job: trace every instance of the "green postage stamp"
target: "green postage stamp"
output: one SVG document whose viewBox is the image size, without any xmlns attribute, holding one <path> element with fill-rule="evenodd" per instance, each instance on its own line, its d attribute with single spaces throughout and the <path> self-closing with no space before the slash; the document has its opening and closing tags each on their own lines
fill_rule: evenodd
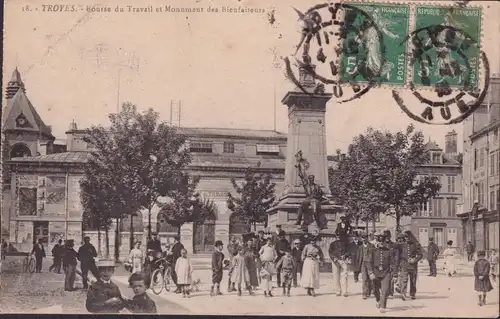
<svg viewBox="0 0 500 319">
<path fill-rule="evenodd" d="M 345 37 L 342 47 L 342 55 L 340 61 L 340 81 L 345 82 L 365 83 L 372 82 L 397 86 L 402 86 L 406 84 L 407 70 L 407 43 L 405 39 L 409 33 L 410 13 L 410 5 L 394 4 L 376 4 L 351 3 L 347 2 L 345 9 L 344 27 Z"/>
<path fill-rule="evenodd" d="M 482 13 L 480 8 L 462 8 L 427 6 L 415 6 L 414 20 L 413 45 L 417 44 L 413 54 L 415 59 L 412 65 L 412 75 L 414 86 L 429 86 L 434 87 L 442 83 L 452 87 L 462 87 L 475 88 L 478 84 L 479 61 L 480 57 L 481 21 Z"/>
</svg>

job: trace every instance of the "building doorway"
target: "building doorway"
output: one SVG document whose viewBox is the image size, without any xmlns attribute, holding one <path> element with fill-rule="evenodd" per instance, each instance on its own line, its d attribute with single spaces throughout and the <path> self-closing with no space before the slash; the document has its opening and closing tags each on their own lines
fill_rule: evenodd
<svg viewBox="0 0 500 319">
<path fill-rule="evenodd" d="M 39 240 L 37 239 L 42 239 L 43 244 L 47 246 L 49 239 L 49 225 L 48 221 L 35 221 L 34 224 L 34 229 L 33 244 L 34 244 Z"/>
<path fill-rule="evenodd" d="M 445 246 L 444 239 L 444 232 L 443 228 L 433 228 L 433 233 L 434 241 L 441 251 Z"/>
<path fill-rule="evenodd" d="M 193 229 L 194 227 L 193 246 L 194 253 L 211 253 L 214 251 L 215 237 L 215 218 L 213 219 L 208 219 L 204 221 L 194 222 Z"/>
</svg>

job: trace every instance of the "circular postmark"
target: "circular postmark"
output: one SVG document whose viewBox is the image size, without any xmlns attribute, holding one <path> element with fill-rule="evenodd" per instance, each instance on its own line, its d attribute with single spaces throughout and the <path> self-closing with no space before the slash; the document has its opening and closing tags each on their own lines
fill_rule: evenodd
<svg viewBox="0 0 500 319">
<path fill-rule="evenodd" d="M 409 84 L 412 97 L 417 100 L 418 109 L 415 113 L 411 111 L 398 90 L 392 90 L 393 98 L 404 113 L 414 120 L 426 124 L 447 125 L 460 123 L 477 109 L 484 100 L 489 84 L 489 64 L 485 53 L 480 50 L 479 39 L 480 34 L 474 35 L 453 25 L 453 9 L 449 9 L 444 14 L 444 23 L 439 25 L 431 25 L 418 28 L 407 36 L 406 41 L 410 41 L 413 47 L 410 63 L 413 74 L 413 81 Z M 480 63 L 484 74 L 484 80 L 480 83 L 478 72 Z"/>
<path fill-rule="evenodd" d="M 302 49 L 302 60 L 295 59 L 300 71 L 298 80 L 292 70 L 290 59 L 285 57 L 286 75 L 294 84 L 306 94 L 323 93 L 325 85 L 332 85 L 334 94 L 338 99 L 344 96 L 343 88 L 350 87 L 352 95 L 339 102 L 347 102 L 360 97 L 380 83 L 380 79 L 386 69 L 387 61 L 385 57 L 386 46 L 380 28 L 372 16 L 377 16 L 378 12 L 376 8 L 370 15 L 358 7 L 353 5 L 342 3 L 323 3 L 315 6 L 303 13 L 294 8 L 297 13 L 302 24 L 300 41 L 296 48 L 294 56 Z M 324 67 L 322 73 L 318 71 L 311 55 Z M 317 45 L 316 54 L 312 54 L 311 43 Z M 305 76 L 314 79 L 313 81 L 304 81 Z M 320 81 L 318 85 L 310 84 L 316 81 Z M 361 79 L 365 87 L 359 84 Z"/>
</svg>

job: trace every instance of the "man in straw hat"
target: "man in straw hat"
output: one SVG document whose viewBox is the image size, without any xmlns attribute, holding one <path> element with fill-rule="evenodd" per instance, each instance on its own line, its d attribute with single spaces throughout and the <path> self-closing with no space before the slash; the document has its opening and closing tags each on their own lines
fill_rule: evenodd
<svg viewBox="0 0 500 319">
<path fill-rule="evenodd" d="M 119 313 L 119 311 L 125 307 L 125 302 L 117 285 L 110 281 L 115 269 L 115 262 L 110 259 L 104 259 L 97 262 L 97 266 L 99 273 L 99 279 L 91 285 L 87 292 L 86 307 L 87 310 L 92 313 Z"/>
</svg>

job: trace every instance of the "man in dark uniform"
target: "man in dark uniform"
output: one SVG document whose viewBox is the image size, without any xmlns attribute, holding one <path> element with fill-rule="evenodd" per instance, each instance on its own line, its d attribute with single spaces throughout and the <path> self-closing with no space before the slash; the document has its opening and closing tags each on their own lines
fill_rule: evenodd
<svg viewBox="0 0 500 319">
<path fill-rule="evenodd" d="M 427 276 L 431 276 L 436 277 L 437 273 L 437 271 L 436 262 L 439 255 L 439 248 L 435 242 L 433 237 L 431 237 L 430 239 L 429 237 L 429 242 L 427 252 L 427 257 L 429 265 L 430 270 L 430 274 Z"/>
<path fill-rule="evenodd" d="M 373 282 L 375 299 L 376 297 L 377 308 L 380 308 L 380 312 L 384 313 L 387 305 L 387 297 L 389 296 L 390 284 L 397 279 L 397 272 L 399 260 L 398 259 L 398 255 L 394 248 L 391 248 L 383 233 L 377 236 L 377 247 L 370 252 L 367 264 L 369 276 Z"/>
<path fill-rule="evenodd" d="M 345 247 L 347 247 L 349 236 L 352 234 L 353 230 L 349 222 L 345 216 L 340 216 L 341 221 L 337 226 L 335 233 L 337 237 L 341 244 Z"/>
<path fill-rule="evenodd" d="M 410 231 L 406 231 L 404 235 L 405 239 L 404 243 L 400 247 L 400 264 L 401 278 L 400 287 L 402 299 L 406 301 L 406 295 L 408 280 L 408 276 L 410 281 L 410 298 L 415 300 L 416 289 L 416 285 L 418 270 L 418 263 L 422 257 L 422 253 L 420 244 L 414 238 Z"/>
<path fill-rule="evenodd" d="M 287 251 L 291 250 L 290 243 L 286 240 L 284 231 L 281 231 L 278 236 L 278 238 L 275 244 L 276 257 L 275 264 L 277 264 L 281 258 L 285 255 L 286 251 Z M 281 267 L 276 268 L 277 276 L 277 286 L 281 288 Z"/>
<path fill-rule="evenodd" d="M 175 243 L 172 247 L 172 261 L 173 261 L 171 266 L 172 272 L 171 271 L 172 279 L 178 288 L 173 292 L 177 293 L 181 293 L 181 288 L 177 283 L 177 275 L 175 271 L 175 266 L 176 262 L 181 256 L 181 252 L 184 248 L 183 244 L 180 242 L 180 238 L 176 235 L 174 238 Z"/>
<path fill-rule="evenodd" d="M 63 267 L 65 274 L 65 280 L 64 287 L 65 291 L 72 291 L 76 290 L 74 286 L 74 283 L 76 275 L 77 260 L 78 254 L 74 249 L 74 240 L 67 240 L 64 246 L 63 263 Z"/>
<path fill-rule="evenodd" d="M 398 261 L 399 259 L 399 255 L 400 251 L 399 250 L 399 246 L 397 243 L 393 242 L 391 238 L 391 234 L 390 230 L 384 230 L 383 233 L 385 240 L 389 247 L 390 248 L 394 249 L 394 251 L 397 255 L 398 253 Z M 390 281 L 389 296 L 392 298 L 394 296 L 395 286 L 396 281 Z M 398 268 L 397 273 L 399 270 Z"/>
<path fill-rule="evenodd" d="M 87 292 L 86 307 L 87 310 L 92 313 L 119 313 L 120 310 L 124 308 L 126 304 L 122 297 L 119 287 L 111 281 L 111 278 L 114 273 L 115 268 L 115 264 L 113 260 L 100 260 L 97 265 L 99 273 L 99 279 L 91 285 Z"/>
<path fill-rule="evenodd" d="M 46 255 L 43 244 L 43 240 L 40 238 L 38 241 L 34 246 L 30 254 L 34 254 L 36 262 L 36 268 L 35 268 L 37 273 L 40 273 L 42 269 L 42 262 Z"/>
<path fill-rule="evenodd" d="M 88 275 L 89 269 L 96 279 L 97 279 L 99 275 L 98 270 L 95 263 L 95 257 L 97 257 L 97 253 L 95 248 L 90 242 L 90 237 L 86 236 L 84 238 L 84 244 L 79 248 L 78 253 L 78 259 L 80 260 L 81 266 L 82 278 L 84 289 L 88 289 Z"/>
<path fill-rule="evenodd" d="M 362 234 L 362 244 L 360 249 L 361 253 L 360 260 L 357 261 L 361 264 L 362 283 L 363 299 L 367 299 L 370 295 L 373 289 L 372 281 L 370 280 L 369 276 L 367 262 L 368 264 L 370 253 L 376 247 L 371 243 L 369 242 L 367 234 Z"/>
</svg>

